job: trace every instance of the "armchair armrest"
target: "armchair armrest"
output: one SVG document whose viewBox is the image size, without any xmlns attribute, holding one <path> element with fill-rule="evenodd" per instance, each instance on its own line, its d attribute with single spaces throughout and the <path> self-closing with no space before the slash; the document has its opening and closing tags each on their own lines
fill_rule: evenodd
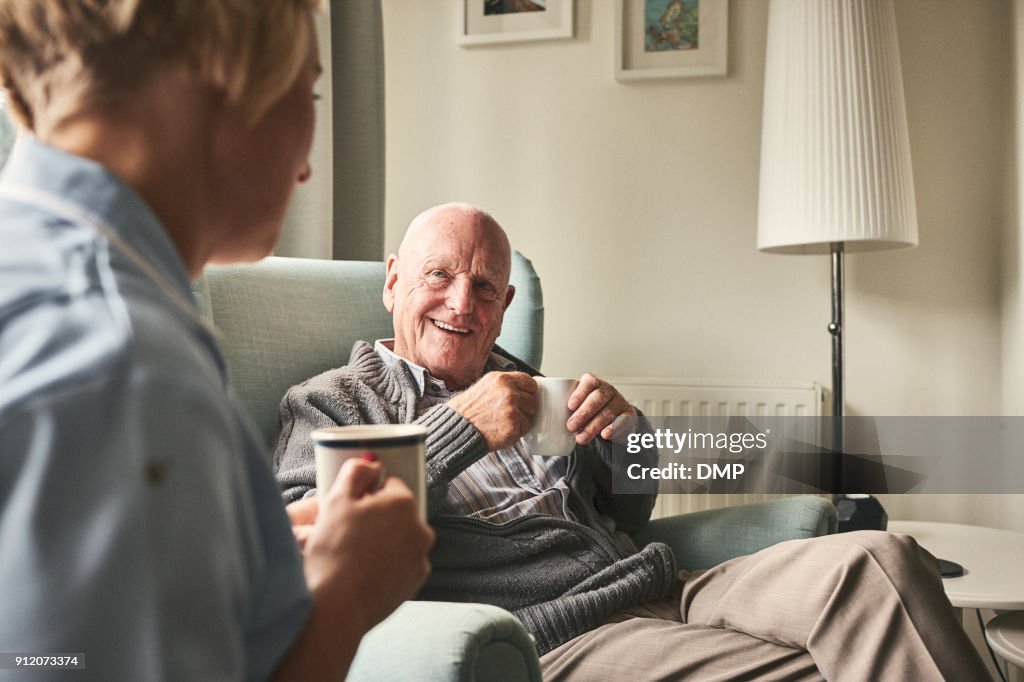
<svg viewBox="0 0 1024 682">
<path fill-rule="evenodd" d="M 800 496 L 752 504 L 715 509 L 652 520 L 632 537 L 639 548 L 653 541 L 663 542 L 672 548 L 680 569 L 691 570 L 708 568 L 738 556 L 746 555 L 785 540 L 813 537 L 836 532 L 837 518 L 835 509 L 827 499 L 814 496 Z"/>
<path fill-rule="evenodd" d="M 541 677 L 535 645 L 521 623 L 510 613 L 497 607 L 479 604 L 414 601 L 404 604 L 363 638 L 346 679 L 350 682 L 385 680 L 432 680 L 458 682 L 541 682 Z"/>
</svg>

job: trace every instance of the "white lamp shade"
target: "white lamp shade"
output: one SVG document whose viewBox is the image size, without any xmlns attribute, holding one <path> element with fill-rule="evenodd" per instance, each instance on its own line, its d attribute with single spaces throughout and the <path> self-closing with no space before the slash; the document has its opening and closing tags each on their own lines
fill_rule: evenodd
<svg viewBox="0 0 1024 682">
<path fill-rule="evenodd" d="M 893 0 L 771 0 L 768 24 L 758 222 L 758 249 L 782 253 L 828 253 L 832 242 L 843 242 L 846 251 L 865 251 L 912 246 L 918 244 L 917 217 Z"/>
</svg>

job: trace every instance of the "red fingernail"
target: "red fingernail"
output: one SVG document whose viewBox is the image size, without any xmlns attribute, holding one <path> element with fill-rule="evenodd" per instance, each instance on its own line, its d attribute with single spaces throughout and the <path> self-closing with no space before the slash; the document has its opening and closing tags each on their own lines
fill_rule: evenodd
<svg viewBox="0 0 1024 682">
<path fill-rule="evenodd" d="M 362 461 L 375 462 L 379 462 L 379 457 L 375 453 L 369 452 L 361 456 Z"/>
</svg>

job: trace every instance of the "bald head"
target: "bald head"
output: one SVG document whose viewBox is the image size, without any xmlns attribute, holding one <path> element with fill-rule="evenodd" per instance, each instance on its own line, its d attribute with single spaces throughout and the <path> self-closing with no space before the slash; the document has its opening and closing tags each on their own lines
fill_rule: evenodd
<svg viewBox="0 0 1024 682">
<path fill-rule="evenodd" d="M 394 314 L 395 353 L 427 369 L 453 389 L 465 388 L 481 376 L 495 340 L 500 332 L 503 315 L 514 294 L 514 289 L 508 285 L 511 266 L 511 249 L 506 235 L 498 223 L 486 212 L 469 204 L 451 203 L 427 209 L 411 222 L 397 253 L 388 259 L 383 299 L 386 307 Z"/>
<path fill-rule="evenodd" d="M 506 234 L 494 218 L 487 212 L 470 204 L 456 202 L 434 206 L 423 211 L 412 220 L 399 247 L 398 257 L 402 258 L 413 252 L 420 253 L 424 248 L 429 249 L 441 239 L 472 239 L 478 246 L 492 249 L 509 271 L 511 266 L 511 248 Z M 507 271 L 504 280 L 507 284 L 508 276 Z"/>
</svg>

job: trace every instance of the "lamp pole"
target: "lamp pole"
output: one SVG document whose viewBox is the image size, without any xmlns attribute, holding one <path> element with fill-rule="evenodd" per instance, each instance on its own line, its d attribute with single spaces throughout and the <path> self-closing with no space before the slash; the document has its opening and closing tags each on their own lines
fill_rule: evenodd
<svg viewBox="0 0 1024 682">
<path fill-rule="evenodd" d="M 827 329 L 832 337 L 832 404 L 833 426 L 833 449 L 836 454 L 833 472 L 832 489 L 837 494 L 841 494 L 844 478 L 843 465 L 844 437 L 843 427 L 844 405 L 844 357 L 843 336 L 844 314 L 844 242 L 831 242 L 831 258 L 832 320 Z"/>
<path fill-rule="evenodd" d="M 840 532 L 851 530 L 885 530 L 888 518 L 884 509 L 877 499 L 868 494 L 846 494 L 847 478 L 845 468 L 845 427 L 844 422 L 845 406 L 844 367 L 845 358 L 843 341 L 844 321 L 844 258 L 845 250 L 843 241 L 830 242 L 832 273 L 832 320 L 827 328 L 832 337 L 832 440 L 833 462 L 832 479 L 833 501 L 838 511 Z"/>
</svg>

